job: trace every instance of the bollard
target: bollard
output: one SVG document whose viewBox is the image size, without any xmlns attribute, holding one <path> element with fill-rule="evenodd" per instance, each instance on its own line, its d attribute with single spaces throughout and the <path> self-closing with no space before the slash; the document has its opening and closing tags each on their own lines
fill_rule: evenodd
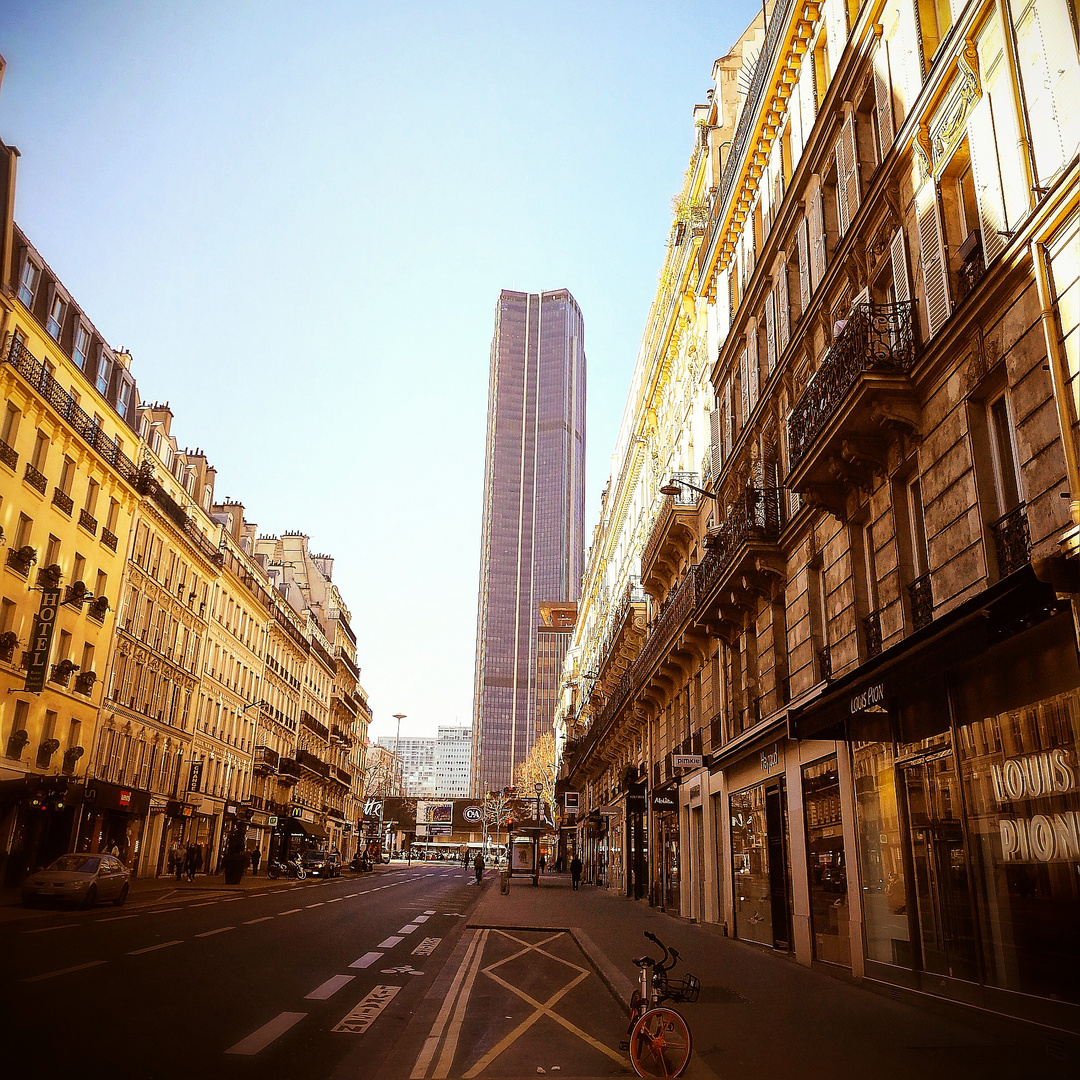
<svg viewBox="0 0 1080 1080">
<path fill-rule="evenodd" d="M 508 868 L 501 871 L 501 877 L 500 890 L 502 895 L 508 895 L 510 891 L 510 872 Z"/>
</svg>

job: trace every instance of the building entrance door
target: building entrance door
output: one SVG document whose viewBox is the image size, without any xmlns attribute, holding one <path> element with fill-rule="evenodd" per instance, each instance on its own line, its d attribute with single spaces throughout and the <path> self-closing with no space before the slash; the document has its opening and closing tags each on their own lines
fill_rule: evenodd
<svg viewBox="0 0 1080 1080">
<path fill-rule="evenodd" d="M 900 770 L 910 835 L 913 880 L 909 887 L 909 910 L 921 946 L 922 966 L 927 972 L 964 980 L 978 979 L 978 955 L 966 849 L 961 818 L 959 782 L 951 750 L 904 763 Z"/>
</svg>

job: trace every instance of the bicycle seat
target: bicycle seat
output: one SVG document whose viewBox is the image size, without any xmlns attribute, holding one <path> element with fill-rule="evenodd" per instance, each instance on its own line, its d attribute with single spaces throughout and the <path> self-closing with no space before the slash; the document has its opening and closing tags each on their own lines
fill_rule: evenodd
<svg viewBox="0 0 1080 1080">
<path fill-rule="evenodd" d="M 639 968 L 654 967 L 657 962 L 650 957 L 646 956 L 632 960 L 633 964 Z"/>
</svg>

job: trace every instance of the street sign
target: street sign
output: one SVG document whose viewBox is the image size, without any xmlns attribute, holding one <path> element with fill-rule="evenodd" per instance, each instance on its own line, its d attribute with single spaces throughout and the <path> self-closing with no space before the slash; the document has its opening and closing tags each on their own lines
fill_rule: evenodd
<svg viewBox="0 0 1080 1080">
<path fill-rule="evenodd" d="M 675 769 L 696 769 L 703 767 L 703 757 L 699 754 L 672 754 L 672 767 Z"/>
</svg>

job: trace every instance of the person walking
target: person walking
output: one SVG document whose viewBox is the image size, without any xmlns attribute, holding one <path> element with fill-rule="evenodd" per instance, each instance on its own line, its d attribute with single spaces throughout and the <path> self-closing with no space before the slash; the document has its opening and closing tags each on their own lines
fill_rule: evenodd
<svg viewBox="0 0 1080 1080">
<path fill-rule="evenodd" d="M 257 846 L 251 850 L 251 866 L 253 875 L 257 875 L 259 866 L 261 859 L 261 849 Z"/>
<path fill-rule="evenodd" d="M 547 862 L 546 855 L 541 854 L 539 861 L 539 872 L 541 875 L 545 874 Z"/>
<path fill-rule="evenodd" d="M 475 875 L 475 881 L 476 885 L 481 885 L 482 876 L 485 866 L 485 862 L 482 853 L 478 852 L 473 863 Z"/>
<path fill-rule="evenodd" d="M 572 886 L 573 890 L 578 890 L 580 883 L 582 873 L 583 865 L 579 857 L 576 854 L 570 863 L 570 870 L 572 881 Z"/>
<path fill-rule="evenodd" d="M 189 843 L 184 856 L 183 865 L 183 871 L 189 882 L 193 881 L 195 876 L 196 868 L 197 851 L 194 843 Z"/>
</svg>

